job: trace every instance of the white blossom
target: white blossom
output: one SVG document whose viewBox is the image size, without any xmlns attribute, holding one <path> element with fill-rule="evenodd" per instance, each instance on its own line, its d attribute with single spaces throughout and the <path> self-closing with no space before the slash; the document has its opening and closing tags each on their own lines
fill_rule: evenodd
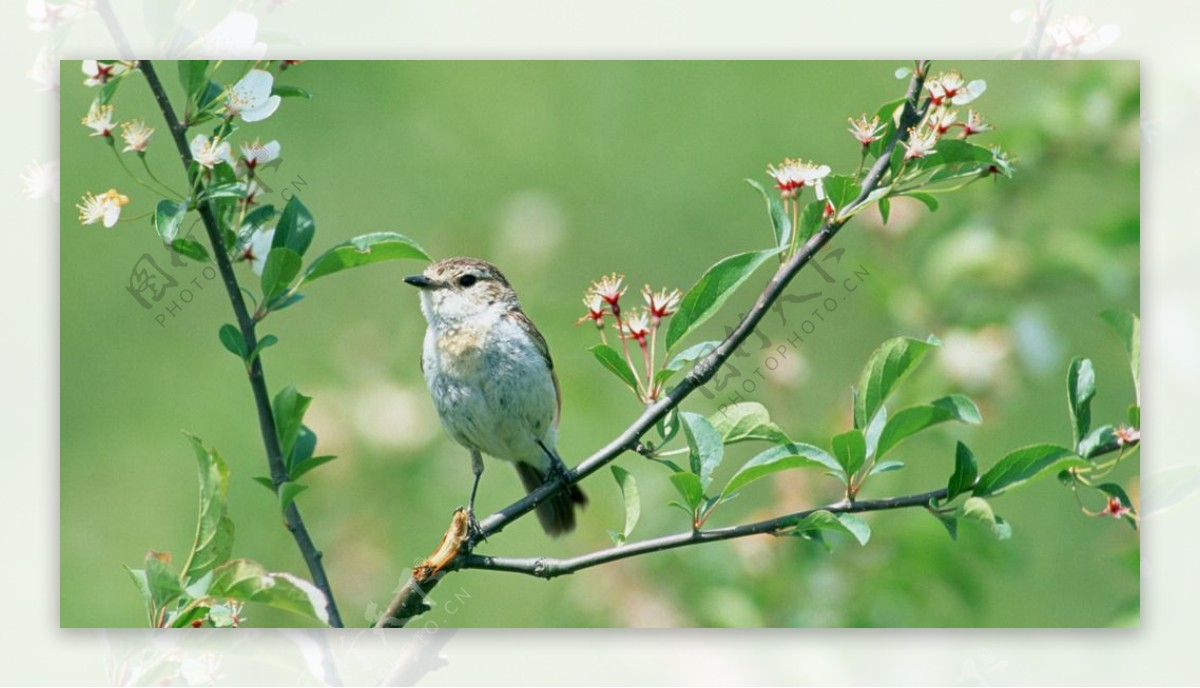
<svg viewBox="0 0 1200 688">
<path fill-rule="evenodd" d="M 268 118 L 280 105 L 281 97 L 272 93 L 274 77 L 270 72 L 253 68 L 241 79 L 228 90 L 226 109 L 230 116 L 240 116 L 244 122 L 256 122 Z"/>
</svg>

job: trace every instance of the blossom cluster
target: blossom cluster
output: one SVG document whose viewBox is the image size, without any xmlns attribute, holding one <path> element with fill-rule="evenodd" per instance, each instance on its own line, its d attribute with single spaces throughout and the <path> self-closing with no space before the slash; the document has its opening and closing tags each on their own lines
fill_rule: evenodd
<svg viewBox="0 0 1200 688">
<path fill-rule="evenodd" d="M 265 69 L 253 68 L 232 85 L 227 87 L 221 96 L 206 106 L 212 115 L 223 119 L 211 136 L 199 132 L 189 142 L 191 157 L 209 182 L 233 179 L 239 202 L 234 224 L 237 244 L 233 251 L 233 259 L 248 261 L 255 273 L 261 273 L 275 232 L 258 226 L 241 226 L 248 208 L 256 204 L 263 190 L 255 176 L 259 170 L 280 158 L 281 146 L 277 140 L 265 142 L 258 138 L 240 143 L 236 157 L 229 137 L 235 128 L 231 125 L 235 118 L 247 123 L 261 122 L 275 113 L 281 104 L 281 97 L 274 93 L 274 75 Z M 104 87 L 116 79 L 123 79 L 137 69 L 136 61 L 108 61 L 86 60 L 81 64 L 87 87 L 101 87 L 101 95 L 94 100 L 82 121 L 94 137 L 101 137 L 115 150 L 117 129 L 124 146 L 120 153 L 135 153 L 146 167 L 146 171 L 153 179 L 153 173 L 145 161 L 145 156 L 154 138 L 155 130 L 140 119 L 118 121 L 114 105 L 108 102 Z M 120 218 L 121 209 L 130 199 L 114 189 L 100 195 L 86 194 L 79 205 L 81 222 L 86 225 L 100 222 L 111 228 Z M 162 193 L 164 185 L 154 189 L 134 175 L 134 179 L 156 193 Z M 293 66 L 301 61 L 281 61 L 279 70 Z M 185 197 L 191 206 L 195 198 Z"/>
<path fill-rule="evenodd" d="M 607 347 L 606 320 L 612 320 L 622 348 L 622 353 L 635 381 L 634 391 L 643 402 L 648 403 L 658 398 L 663 390 L 662 383 L 655 380 L 657 334 L 664 321 L 677 312 L 683 296 L 679 290 L 663 288 L 656 291 L 646 284 L 641 291 L 645 305 L 623 310 L 621 300 L 627 290 L 624 275 L 613 273 L 596 280 L 585 292 L 583 303 L 587 312 L 576 323 L 592 322 L 599 333 L 602 343 Z M 641 367 L 635 364 L 629 341 L 634 342 L 640 350 L 642 358 Z M 643 381 L 639 367 L 646 377 Z"/>
<path fill-rule="evenodd" d="M 925 116 L 919 124 L 909 129 L 909 140 L 902 143 L 906 150 L 904 160 L 923 158 L 935 152 L 938 141 L 950 133 L 953 128 L 959 127 L 961 131 L 958 138 L 962 139 L 992 130 L 976 110 L 970 108 L 960 121 L 960 111 L 952 108 L 969 104 L 986 92 L 986 82 L 982 80 L 966 81 L 960 72 L 951 69 L 925 81 L 925 87 L 929 95 L 929 106 Z"/>
</svg>

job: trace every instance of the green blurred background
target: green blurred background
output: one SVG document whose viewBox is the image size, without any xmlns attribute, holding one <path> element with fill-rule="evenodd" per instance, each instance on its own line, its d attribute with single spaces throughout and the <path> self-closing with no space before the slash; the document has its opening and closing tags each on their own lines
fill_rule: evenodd
<svg viewBox="0 0 1200 688">
<path fill-rule="evenodd" d="M 489 259 L 504 269 L 554 353 L 564 395 L 560 451 L 573 464 L 623 429 L 639 410 L 635 399 L 588 354 L 596 333 L 573 325 L 588 281 L 611 270 L 626 273 L 635 290 L 645 283 L 685 288 L 724 255 L 767 246 L 771 237 L 760 196 L 743 182 L 786 156 L 804 156 L 848 174 L 859 160 L 845 120 L 902 94 L 896 62 L 303 62 L 277 80 L 313 91 L 312 101 L 288 99 L 270 120 L 242 127 L 234 140 L 278 138 L 284 164 L 264 173 L 274 203 L 295 192 L 316 215 L 316 250 L 363 232 L 389 230 L 415 237 L 435 258 L 465 253 Z M 1095 422 L 1120 422 L 1134 394 L 1120 342 L 1095 314 L 1109 308 L 1139 309 L 1139 82 L 1136 62 L 985 62 L 952 65 L 989 85 L 976 106 L 998 130 L 978 140 L 1002 145 L 1018 160 L 1016 179 L 984 182 L 943 197 L 941 211 L 897 201 L 888 226 L 863 215 L 837 237 L 843 260 L 825 265 L 839 281 L 861 267 L 869 272 L 861 287 L 774 371 L 755 376 L 768 354 L 754 338 L 734 363 L 744 373 L 710 398 L 695 393 L 685 407 L 711 413 L 749 379 L 758 381 L 742 398 L 763 402 L 792 437 L 822 445 L 849 423 L 850 388 L 870 352 L 888 336 L 937 334 L 945 343 L 890 405 L 917 403 L 955 391 L 974 396 L 986 423 L 928 431 L 895 450 L 908 468 L 874 478 L 863 497 L 898 495 L 941 486 L 952 469 L 954 439 L 965 440 L 986 466 L 1017 445 L 1070 441 L 1063 383 L 1071 355 L 1092 357 L 1098 376 Z M 142 626 L 140 598 L 121 565 L 139 566 L 147 548 L 185 553 L 195 524 L 195 463 L 181 430 L 195 433 L 226 456 L 234 473 L 229 495 L 237 532 L 234 554 L 259 560 L 272 569 L 307 574 L 273 498 L 250 478 L 267 472 L 242 366 L 217 343 L 216 328 L 233 317 L 219 284 L 193 263 L 175 267 L 145 217 L 158 198 L 126 178 L 108 148 L 78 123 L 96 92 L 82 86 L 78 62 L 62 63 L 61 388 L 61 625 L 75 627 Z M 547 582 L 509 574 L 460 572 L 443 582 L 430 621 L 455 626 L 1106 626 L 1138 622 L 1138 535 L 1118 521 L 1083 517 L 1070 493 L 1050 479 L 994 502 L 1016 533 L 1004 543 L 965 523 L 956 542 L 923 510 L 868 515 L 874 536 L 866 548 L 835 539 L 833 552 L 797 539 L 756 538 L 650 555 Z M 399 280 L 421 266 L 390 262 L 312 284 L 303 304 L 268 318 L 262 330 L 282 340 L 263 357 L 272 392 L 291 382 L 315 398 L 307 419 L 321 437 L 318 452 L 341 457 L 305 477 L 311 488 L 298 498 L 349 625 L 363 625 L 414 562 L 431 551 L 470 486 L 469 459 L 441 431 L 416 364 L 424 328 L 415 294 Z M 548 542 L 531 517 L 481 547 L 492 554 L 565 556 L 604 547 L 624 516 L 619 492 L 607 469 L 585 483 L 593 502 L 572 537 Z M 836 499 L 836 483 L 816 472 L 792 472 L 756 484 L 715 516 L 711 525 L 726 525 Z M 631 454 L 618 459 L 639 481 L 644 511 L 635 538 L 686 529 L 663 469 Z M 134 74 L 115 97 L 118 118 L 144 117 L 159 130 L 148 156 L 159 177 L 182 189 L 182 172 L 142 78 Z M 117 228 L 80 227 L 74 205 L 82 194 L 115 186 L 133 198 Z M 145 252 L 180 283 L 146 310 L 126 290 L 131 269 Z M 519 497 L 520 485 L 509 468 L 492 463 L 483 480 L 479 507 L 485 514 Z M 761 329 L 774 345 L 785 344 L 816 301 L 769 315 Z M 765 270 L 696 339 L 720 335 L 767 279 Z M 251 607 L 250 625 L 304 624 L 287 613 Z M 833 288 L 809 270 L 791 288 L 796 295 Z M 726 476 L 761 446 L 731 447 L 721 471 Z M 1114 476 L 1136 497 L 1136 460 Z M 174 98 L 180 94 L 173 64 L 159 65 Z M 218 72 L 229 83 L 248 65 L 232 62 Z M 246 263 L 238 274 L 255 286 Z"/>
</svg>

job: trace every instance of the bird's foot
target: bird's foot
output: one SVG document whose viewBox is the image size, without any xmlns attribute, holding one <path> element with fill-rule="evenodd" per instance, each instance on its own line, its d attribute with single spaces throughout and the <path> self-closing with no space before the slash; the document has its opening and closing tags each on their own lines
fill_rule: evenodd
<svg viewBox="0 0 1200 688">
<path fill-rule="evenodd" d="M 468 548 L 472 549 L 481 542 L 486 541 L 486 535 L 480 523 L 474 513 L 473 509 L 468 508 L 467 513 L 467 518 L 468 522 L 467 527 L 467 542 Z"/>
<path fill-rule="evenodd" d="M 550 451 L 539 439 L 538 443 L 550 460 L 550 465 L 547 477 L 549 479 L 557 479 L 564 484 L 568 484 L 570 480 L 567 467 L 556 452 Z"/>
</svg>

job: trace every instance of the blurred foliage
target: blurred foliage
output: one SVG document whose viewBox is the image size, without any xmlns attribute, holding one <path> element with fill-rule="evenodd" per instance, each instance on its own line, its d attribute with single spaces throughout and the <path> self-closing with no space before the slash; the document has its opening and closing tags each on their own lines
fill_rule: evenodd
<svg viewBox="0 0 1200 688">
<path fill-rule="evenodd" d="M 759 194 L 742 182 L 785 156 L 804 156 L 848 174 L 859 161 L 845 121 L 901 94 L 893 62 L 703 62 L 465 63 L 305 62 L 279 80 L 312 92 L 313 100 L 290 99 L 252 134 L 282 142 L 283 165 L 265 174 L 273 204 L 298 193 L 321 225 L 317 252 L 364 232 L 398 231 L 418 240 L 434 257 L 471 254 L 501 265 L 551 345 L 564 394 L 560 450 L 572 464 L 614 436 L 639 410 L 627 391 L 592 360 L 593 332 L 571 325 L 582 313 L 578 297 L 591 280 L 615 269 L 640 282 L 688 288 L 715 259 L 772 243 Z M 944 343 L 898 394 L 904 406 L 959 391 L 973 395 L 984 417 L 981 425 L 948 424 L 908 440 L 891 453 L 908 467 L 873 478 L 863 499 L 942 487 L 955 462 L 954 439 L 967 441 L 985 468 L 1015 446 L 1072 440 L 1062 381 L 1073 356 L 1090 357 L 1096 372 L 1095 425 L 1122 422 L 1134 392 L 1123 347 L 1097 313 L 1110 309 L 1139 310 L 1139 82 L 1136 62 L 954 63 L 968 77 L 988 80 L 985 110 L 996 130 L 979 140 L 1003 145 L 1016 159 L 1015 179 L 979 183 L 948 198 L 936 215 L 910 199 L 894 200 L 886 227 L 873 212 L 854 219 L 821 258 L 835 285 L 806 270 L 788 293 L 835 292 L 844 303 L 821 322 L 806 304 L 786 300 L 731 362 L 739 373 L 684 406 L 705 415 L 734 400 L 761 401 L 788 436 L 821 445 L 851 424 L 850 388 L 871 351 L 888 337 L 937 335 Z M 78 124 L 94 93 L 77 86 L 79 63 L 62 63 L 61 397 L 61 623 L 65 626 L 138 626 L 145 614 L 121 564 L 141 562 L 150 546 L 184 541 L 195 525 L 195 475 L 181 427 L 204 437 L 230 464 L 229 515 L 238 525 L 233 557 L 252 557 L 270 571 L 306 571 L 272 498 L 250 479 L 266 469 L 242 366 L 219 345 L 216 329 L 231 316 L 220 285 L 202 265 L 167 255 L 150 222 L 157 198 L 127 182 L 107 149 Z M 485 572 L 459 572 L 438 588 L 430 621 L 453 626 L 739 625 L 872 626 L 1088 626 L 1137 623 L 1138 534 L 1110 519 L 1086 518 L 1062 486 L 1046 481 L 997 500 L 1014 532 L 1007 541 L 964 523 L 956 543 L 921 510 L 866 515 L 874 534 L 867 548 L 833 537 L 833 552 L 796 538 L 754 538 L 656 554 L 545 581 Z M 470 486 L 469 459 L 440 430 L 416 363 L 424 328 L 415 296 L 400 280 L 412 263 L 374 266 L 308 287 L 304 307 L 274 315 L 260 332 L 281 338 L 263 357 L 272 392 L 289 381 L 314 399 L 305 418 L 321 438 L 317 452 L 341 457 L 305 478 L 311 488 L 297 498 L 324 558 L 347 624 L 359 625 L 388 598 L 407 567 L 431 551 Z M 604 547 L 627 519 L 619 487 L 606 470 L 587 482 L 593 500 L 576 534 L 549 542 L 529 518 L 480 547 L 482 553 L 564 556 Z M 787 471 L 755 483 L 707 524 L 718 527 L 835 500 L 836 483 Z M 630 454 L 617 462 L 636 479 L 642 508 L 634 538 L 686 529 L 686 516 L 665 506 L 675 492 L 658 467 Z M 182 189 L 182 172 L 146 88 L 134 77 L 120 89 L 116 117 L 142 116 L 159 129 L 147 158 L 158 177 Z M 132 198 L 116 228 L 79 227 L 73 199 L 115 186 Z M 144 253 L 177 282 L 145 309 L 126 287 Z M 505 506 L 522 492 L 508 468 L 492 463 L 481 486 L 480 511 Z M 695 338 L 718 338 L 753 301 L 754 277 Z M 252 625 L 294 625 L 300 617 L 263 608 L 252 613 Z M 1136 462 L 1110 476 L 1137 500 Z M 757 449 L 731 446 L 721 481 Z"/>
</svg>

